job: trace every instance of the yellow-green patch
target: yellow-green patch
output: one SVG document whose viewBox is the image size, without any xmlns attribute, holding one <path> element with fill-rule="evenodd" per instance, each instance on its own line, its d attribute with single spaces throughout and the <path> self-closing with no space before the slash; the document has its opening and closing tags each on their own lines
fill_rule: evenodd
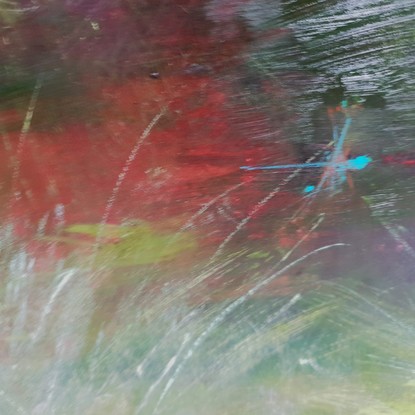
<svg viewBox="0 0 415 415">
<path fill-rule="evenodd" d="M 263 251 L 256 251 L 247 255 L 248 258 L 253 259 L 259 259 L 266 258 L 270 256 L 270 253 Z"/>
<path fill-rule="evenodd" d="M 174 233 L 172 234 L 155 231 L 148 223 L 141 222 L 132 226 L 118 225 L 86 224 L 77 224 L 69 226 L 63 230 L 67 233 L 74 234 L 74 237 L 66 238 L 65 242 L 67 243 L 78 240 L 76 235 L 92 237 L 90 245 L 99 244 L 98 248 L 94 253 L 94 262 L 97 264 L 112 267 L 118 267 L 151 264 L 173 259 L 183 252 L 189 250 L 196 248 L 196 242 L 193 236 L 187 233 Z"/>
</svg>

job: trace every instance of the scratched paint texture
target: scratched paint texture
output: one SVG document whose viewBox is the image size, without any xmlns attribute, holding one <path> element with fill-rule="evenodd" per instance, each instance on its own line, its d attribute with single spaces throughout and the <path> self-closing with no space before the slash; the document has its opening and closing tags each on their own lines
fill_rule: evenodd
<svg viewBox="0 0 415 415">
<path fill-rule="evenodd" d="M 384 0 L 135 0 L 82 0 L 40 1 L 0 1 L 0 333 L 0 414 L 172 415 L 259 414 L 298 415 L 411 415 L 415 413 L 414 342 L 415 187 L 413 178 L 415 161 L 414 1 Z"/>
</svg>

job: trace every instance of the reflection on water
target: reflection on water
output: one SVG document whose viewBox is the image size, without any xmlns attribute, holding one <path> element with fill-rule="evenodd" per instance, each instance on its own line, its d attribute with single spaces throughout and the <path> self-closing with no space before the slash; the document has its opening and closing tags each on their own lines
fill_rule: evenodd
<svg viewBox="0 0 415 415">
<path fill-rule="evenodd" d="M 334 414 L 413 414 L 414 369 L 413 268 L 415 257 L 413 229 L 413 76 L 413 33 L 414 3 L 395 0 L 335 1 L 202 0 L 115 2 L 79 0 L 47 3 L 18 1 L 0 3 L 1 35 L 0 49 L 1 207 L 1 282 L 0 411 L 5 414 L 106 414 Z"/>
</svg>

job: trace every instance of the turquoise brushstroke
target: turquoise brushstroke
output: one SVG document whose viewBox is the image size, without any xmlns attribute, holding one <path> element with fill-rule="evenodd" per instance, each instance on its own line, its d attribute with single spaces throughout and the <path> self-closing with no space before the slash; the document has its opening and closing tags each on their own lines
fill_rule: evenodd
<svg viewBox="0 0 415 415">
<path fill-rule="evenodd" d="M 355 158 L 346 161 L 340 162 L 335 163 L 331 161 L 310 163 L 298 163 L 281 165 L 261 166 L 243 166 L 239 169 L 251 171 L 256 170 L 271 170 L 284 169 L 307 168 L 320 168 L 327 167 L 331 165 L 335 168 L 341 170 L 361 170 L 365 168 L 369 163 L 373 161 L 371 157 L 366 155 L 364 156 L 359 156 Z"/>
<path fill-rule="evenodd" d="M 343 148 L 346 137 L 352 121 L 351 117 L 347 117 L 343 126 L 340 136 L 338 134 L 337 125 L 333 129 L 333 136 L 334 148 L 331 154 L 328 162 L 331 166 L 337 170 L 338 177 L 332 174 L 328 171 L 325 172 L 317 187 L 313 193 L 319 193 L 327 181 L 330 180 L 330 188 L 333 193 L 336 192 L 336 186 L 346 181 L 346 173 L 348 168 L 344 164 L 342 165 L 335 160 L 339 159 L 343 152 Z"/>
<path fill-rule="evenodd" d="M 329 187 L 334 194 L 339 185 L 347 180 L 347 170 L 361 170 L 368 166 L 373 160 L 369 155 L 358 156 L 352 159 L 340 161 L 343 156 L 344 149 L 343 148 L 352 121 L 351 117 L 347 116 L 340 134 L 339 133 L 337 125 L 333 125 L 333 138 L 334 148 L 327 158 L 328 161 L 308 163 L 297 163 L 280 165 L 260 166 L 241 166 L 240 169 L 249 171 L 262 170 L 302 169 L 332 167 L 324 172 L 317 186 L 309 185 L 303 189 L 303 193 L 314 195 L 320 192 L 328 180 L 329 182 Z M 342 107 L 347 108 L 348 104 L 346 100 L 341 102 Z"/>
</svg>

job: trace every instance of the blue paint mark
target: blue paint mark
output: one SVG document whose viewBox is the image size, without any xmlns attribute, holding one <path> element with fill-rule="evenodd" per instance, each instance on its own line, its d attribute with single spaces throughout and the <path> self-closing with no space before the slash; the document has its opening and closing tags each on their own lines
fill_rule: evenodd
<svg viewBox="0 0 415 415">
<path fill-rule="evenodd" d="M 370 156 L 359 156 L 351 160 L 340 162 L 335 163 L 331 161 L 310 163 L 300 163 L 280 165 L 262 166 L 241 166 L 240 169 L 245 170 L 251 171 L 256 170 L 275 170 L 284 169 L 307 168 L 321 168 L 329 166 L 332 166 L 338 170 L 341 174 L 347 170 L 361 170 L 365 168 L 369 163 L 373 161 Z"/>
<path fill-rule="evenodd" d="M 309 185 L 305 187 L 303 191 L 303 192 L 307 194 L 308 193 L 310 193 L 314 191 L 315 190 L 315 186 L 313 185 Z"/>
<path fill-rule="evenodd" d="M 337 140 L 336 133 L 333 138 L 334 138 L 335 145 L 334 150 L 332 154 L 331 160 L 335 160 L 339 157 L 343 150 L 344 141 L 345 141 L 348 131 L 353 120 L 349 117 L 347 117 L 344 125 L 339 138 Z"/>
<path fill-rule="evenodd" d="M 359 156 L 355 158 L 348 161 L 348 168 L 354 170 L 361 170 L 368 166 L 367 165 L 373 161 L 371 157 L 370 157 L 366 155 L 364 156 Z"/>
<path fill-rule="evenodd" d="M 346 179 L 346 172 L 347 168 L 344 164 L 339 168 L 339 163 L 335 163 L 340 157 L 343 151 L 343 146 L 349 129 L 352 122 L 352 118 L 347 117 L 343 126 L 340 136 L 338 136 L 338 130 L 336 125 L 333 129 L 333 136 L 334 148 L 329 160 L 328 159 L 329 164 L 337 170 L 337 176 L 330 174 L 329 170 L 324 173 L 316 189 L 315 193 L 319 193 L 320 191 L 328 180 L 330 184 L 330 188 L 332 192 L 336 192 L 336 185 L 343 183 Z"/>
<path fill-rule="evenodd" d="M 338 186 L 347 180 L 347 170 L 363 170 L 367 165 L 373 161 L 372 158 L 366 155 L 357 157 L 349 160 L 344 160 L 343 149 L 347 134 L 352 122 L 351 118 L 347 116 L 340 134 L 337 125 L 333 125 L 333 151 L 326 155 L 326 161 L 310 163 L 297 163 L 281 165 L 261 166 L 243 166 L 239 169 L 251 171 L 260 170 L 300 169 L 332 167 L 323 172 L 323 174 L 317 186 L 309 185 L 303 189 L 303 193 L 308 194 L 315 194 L 319 193 L 328 181 L 330 189 L 335 194 L 338 190 Z M 348 103 L 345 99 L 341 104 L 343 108 L 347 108 Z"/>
</svg>

